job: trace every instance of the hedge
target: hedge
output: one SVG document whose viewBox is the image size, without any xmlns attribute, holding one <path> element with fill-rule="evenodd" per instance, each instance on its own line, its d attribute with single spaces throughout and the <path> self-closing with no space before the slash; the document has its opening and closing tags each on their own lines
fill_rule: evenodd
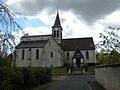
<svg viewBox="0 0 120 90">
<path fill-rule="evenodd" d="M 51 77 L 52 79 L 51 73 L 49 69 L 33 68 L 19 68 L 7 67 L 3 67 L 1 68 L 0 69 L 0 90 L 17 90 L 15 89 L 19 90 L 24 89 L 28 89 L 34 87 L 39 86 L 43 84 L 52 80 Z"/>
</svg>

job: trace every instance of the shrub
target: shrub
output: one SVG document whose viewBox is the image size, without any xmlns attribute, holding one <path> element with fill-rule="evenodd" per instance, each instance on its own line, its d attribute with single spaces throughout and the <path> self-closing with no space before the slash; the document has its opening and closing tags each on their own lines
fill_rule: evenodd
<svg viewBox="0 0 120 90">
<path fill-rule="evenodd" d="M 12 60 L 8 57 L 4 57 L 0 56 L 0 67 L 8 67 L 9 66 L 10 67 L 11 66 L 11 62 Z"/>
<path fill-rule="evenodd" d="M 24 82 L 24 78 L 23 74 L 20 70 L 16 69 L 15 68 L 15 72 L 12 79 L 11 80 L 12 86 L 13 84 L 13 89 L 17 89 L 21 90 L 23 88 Z"/>
<path fill-rule="evenodd" d="M 50 70 L 49 69 L 33 68 L 19 68 L 7 67 L 3 67 L 1 68 L 0 69 L 0 90 L 17 90 L 15 89 L 20 90 L 25 88 L 27 89 L 38 86 L 50 81 L 52 77 L 51 74 Z"/>
<path fill-rule="evenodd" d="M 16 88 L 21 89 L 23 84 L 24 84 L 24 77 L 21 71 L 15 68 L 11 67 L 4 67 L 0 68 L 0 89 L 9 90 L 16 89 L 18 89 Z"/>
<path fill-rule="evenodd" d="M 12 90 L 13 84 L 12 86 L 11 80 L 14 74 L 14 69 L 12 68 L 6 67 L 2 67 L 4 68 L 0 68 L 0 89 L 3 90 Z"/>
</svg>

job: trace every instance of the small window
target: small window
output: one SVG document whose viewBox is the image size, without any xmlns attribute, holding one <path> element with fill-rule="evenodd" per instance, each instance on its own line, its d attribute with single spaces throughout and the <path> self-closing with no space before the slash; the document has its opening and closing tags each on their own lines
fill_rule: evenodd
<svg viewBox="0 0 120 90">
<path fill-rule="evenodd" d="M 31 51 L 31 49 L 28 50 Z"/>
<path fill-rule="evenodd" d="M 24 60 L 24 58 L 25 50 L 23 48 L 22 53 L 22 60 Z"/>
<path fill-rule="evenodd" d="M 27 53 L 28 57 L 27 55 L 29 61 L 30 59 L 31 61 L 31 49 L 29 49 Z"/>
<path fill-rule="evenodd" d="M 54 31 L 54 37 L 56 37 L 56 31 Z"/>
<path fill-rule="evenodd" d="M 89 59 L 89 53 L 90 52 L 86 51 L 86 59 Z"/>
<path fill-rule="evenodd" d="M 57 31 L 57 37 L 59 37 L 59 31 Z"/>
<path fill-rule="evenodd" d="M 36 52 L 36 59 L 39 59 L 39 49 L 37 49 Z"/>
<path fill-rule="evenodd" d="M 70 55 L 68 51 L 67 53 L 67 60 L 71 59 L 70 58 Z"/>
<path fill-rule="evenodd" d="M 15 52 L 12 54 L 14 54 L 13 59 L 16 60 L 16 49 Z"/>
<path fill-rule="evenodd" d="M 53 56 L 53 52 L 51 52 L 51 59 Z"/>
<path fill-rule="evenodd" d="M 49 46 L 51 46 L 51 42 L 49 42 Z"/>
</svg>

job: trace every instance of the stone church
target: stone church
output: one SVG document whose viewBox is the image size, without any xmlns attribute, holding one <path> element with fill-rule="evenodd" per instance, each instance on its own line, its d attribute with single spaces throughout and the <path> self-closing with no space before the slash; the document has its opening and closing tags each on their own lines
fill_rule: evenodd
<svg viewBox="0 0 120 90">
<path fill-rule="evenodd" d="M 85 64 L 94 63 L 96 62 L 96 56 L 95 51 L 94 42 L 92 37 L 78 38 L 76 38 L 62 39 L 62 31 L 63 29 L 60 22 L 59 13 L 57 12 L 56 18 L 53 26 L 52 27 L 52 34 L 50 35 L 40 35 L 32 36 L 26 35 L 22 37 L 21 36 L 20 43 L 16 46 L 15 50 L 14 59 L 14 65 L 17 67 L 60 67 L 64 65 L 64 64 L 68 64 L 73 66 L 74 67 L 80 67 Z"/>
</svg>

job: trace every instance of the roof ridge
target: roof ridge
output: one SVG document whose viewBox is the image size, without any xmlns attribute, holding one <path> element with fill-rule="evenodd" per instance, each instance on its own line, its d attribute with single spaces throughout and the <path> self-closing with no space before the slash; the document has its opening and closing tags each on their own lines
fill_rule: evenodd
<svg viewBox="0 0 120 90">
<path fill-rule="evenodd" d="M 45 35 L 34 35 L 26 36 L 22 36 L 22 38 L 25 37 L 34 37 L 45 36 L 51 36 L 53 34 L 49 34 Z"/>
<path fill-rule="evenodd" d="M 42 41 L 49 41 L 49 39 L 45 40 L 35 40 L 23 41 L 21 42 L 31 42 Z"/>
<path fill-rule="evenodd" d="M 83 39 L 94 38 L 92 37 L 84 37 L 80 38 L 66 38 L 62 40 L 66 40 L 77 39 Z"/>
</svg>

